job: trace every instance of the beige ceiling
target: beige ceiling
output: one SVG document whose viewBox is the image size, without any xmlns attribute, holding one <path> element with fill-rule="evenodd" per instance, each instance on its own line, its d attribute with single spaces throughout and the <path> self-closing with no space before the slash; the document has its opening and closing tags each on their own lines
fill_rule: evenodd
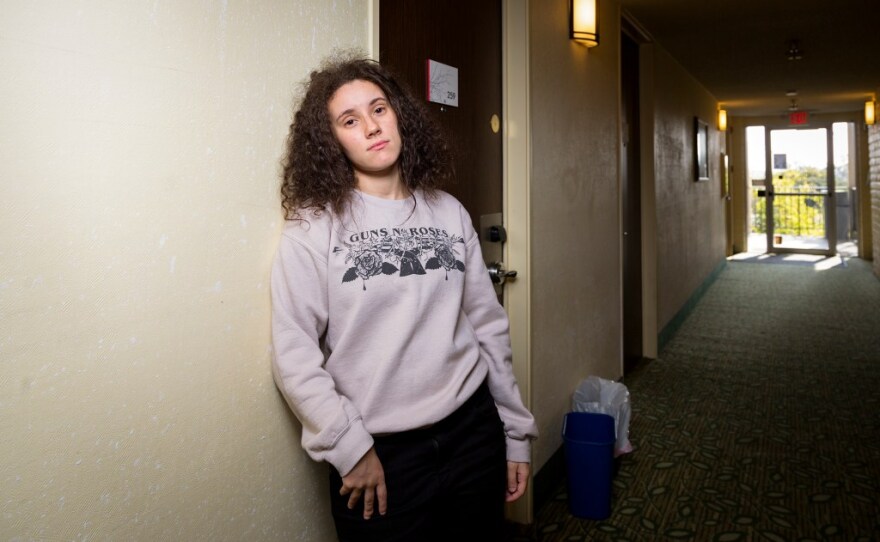
<svg viewBox="0 0 880 542">
<path fill-rule="evenodd" d="M 713 94 L 732 115 L 766 115 L 787 114 L 792 103 L 786 92 L 795 91 L 796 107 L 814 113 L 862 110 L 865 101 L 880 92 L 880 0 L 620 0 L 623 10 Z M 802 56 L 801 60 L 788 60 L 787 53 L 791 40 L 797 40 Z"/>
</svg>

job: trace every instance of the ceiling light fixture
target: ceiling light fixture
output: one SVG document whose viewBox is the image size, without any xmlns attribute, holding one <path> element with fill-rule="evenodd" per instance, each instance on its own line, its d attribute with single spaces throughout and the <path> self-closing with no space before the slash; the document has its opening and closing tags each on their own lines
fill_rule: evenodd
<svg viewBox="0 0 880 542">
<path fill-rule="evenodd" d="M 790 40 L 788 43 L 788 49 L 786 53 L 786 56 L 789 61 L 801 60 L 803 57 L 803 53 L 800 48 L 799 41 L 797 40 Z"/>
</svg>

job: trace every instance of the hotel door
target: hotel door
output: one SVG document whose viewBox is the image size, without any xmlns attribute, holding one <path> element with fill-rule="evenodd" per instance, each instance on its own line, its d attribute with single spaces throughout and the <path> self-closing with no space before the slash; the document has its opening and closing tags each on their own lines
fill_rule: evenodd
<svg viewBox="0 0 880 542">
<path fill-rule="evenodd" d="M 503 245 L 508 241 L 504 225 L 503 209 L 502 86 L 502 6 L 500 0 L 433 0 L 429 2 L 406 0 L 381 0 L 379 7 L 380 33 L 380 61 L 395 71 L 426 105 L 445 131 L 455 157 L 456 182 L 443 188 L 459 200 L 470 214 L 475 228 L 479 231 L 483 255 L 501 302 L 504 283 L 515 278 L 517 271 L 504 268 Z M 457 102 L 453 105 L 429 100 L 428 89 L 434 84 L 429 78 L 427 66 L 429 60 L 457 69 Z"/>
</svg>

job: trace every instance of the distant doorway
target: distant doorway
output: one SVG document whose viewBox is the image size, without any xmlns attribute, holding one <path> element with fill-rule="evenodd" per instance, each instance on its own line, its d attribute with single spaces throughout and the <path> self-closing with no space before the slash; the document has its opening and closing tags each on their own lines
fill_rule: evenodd
<svg viewBox="0 0 880 542">
<path fill-rule="evenodd" d="M 642 265 L 641 210 L 641 189 L 639 101 L 639 44 L 624 31 L 621 36 L 621 129 L 622 133 L 621 172 L 622 248 L 623 314 L 623 336 L 624 374 L 630 372 L 643 357 Z"/>
<path fill-rule="evenodd" d="M 749 229 L 748 252 L 795 253 L 835 255 L 839 247 L 849 253 L 853 252 L 858 238 L 856 209 L 855 126 L 853 122 L 837 122 L 804 128 L 770 128 L 763 126 L 748 126 L 746 132 L 749 185 Z"/>
</svg>

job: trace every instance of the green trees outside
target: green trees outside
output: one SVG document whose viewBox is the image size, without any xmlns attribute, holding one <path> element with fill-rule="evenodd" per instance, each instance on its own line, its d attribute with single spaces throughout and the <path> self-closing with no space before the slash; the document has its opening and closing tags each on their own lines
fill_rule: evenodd
<svg viewBox="0 0 880 542">
<path fill-rule="evenodd" d="M 774 179 L 773 188 L 775 194 L 774 203 L 774 233 L 802 236 L 825 236 L 824 210 L 825 195 L 801 195 L 803 194 L 827 193 L 826 170 L 813 167 L 800 167 L 802 168 L 785 170 L 781 175 L 777 174 Z M 759 197 L 753 189 L 752 207 L 753 219 L 751 229 L 753 233 L 766 233 L 766 212 L 767 198 Z"/>
</svg>

